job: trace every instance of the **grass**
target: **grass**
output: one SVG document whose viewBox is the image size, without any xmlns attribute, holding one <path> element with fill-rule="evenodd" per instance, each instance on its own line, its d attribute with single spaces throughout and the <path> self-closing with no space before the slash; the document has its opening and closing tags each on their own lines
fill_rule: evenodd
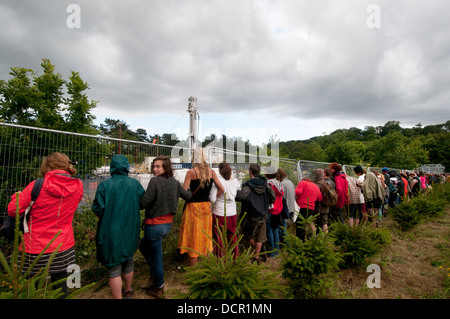
<svg viewBox="0 0 450 319">
<path fill-rule="evenodd" d="M 448 277 L 450 273 L 448 269 L 450 265 L 449 243 L 450 231 L 450 210 L 448 207 L 442 219 L 425 222 L 408 232 L 401 232 L 396 229 L 393 221 L 388 217 L 383 220 L 383 227 L 390 228 L 392 235 L 392 243 L 379 254 L 371 259 L 371 263 L 381 266 L 381 289 L 367 289 L 366 280 L 369 274 L 363 269 L 353 269 L 343 270 L 340 280 L 336 282 L 335 291 L 330 294 L 328 298 L 377 299 L 449 299 Z"/>
<path fill-rule="evenodd" d="M 323 298 L 334 299 L 449 299 L 450 256 L 449 251 L 450 227 L 450 207 L 447 206 L 446 212 L 441 218 L 425 222 L 406 232 L 399 231 L 389 215 L 383 219 L 383 227 L 388 228 L 392 235 L 392 243 L 380 253 L 370 259 L 370 263 L 379 265 L 381 269 L 381 288 L 368 288 L 366 282 L 369 275 L 364 268 L 341 269 L 335 282 L 334 288 L 326 294 Z M 184 255 L 172 254 L 166 254 L 164 262 L 166 287 L 170 289 L 187 290 L 182 278 L 188 264 Z M 134 299 L 151 299 L 140 286 L 148 282 L 149 274 L 148 266 L 141 254 L 138 251 L 135 255 L 135 273 L 133 285 L 135 292 Z M 94 299 L 110 299 L 111 295 L 105 277 L 92 289 L 80 295 L 79 298 Z M 265 264 L 273 271 L 279 270 L 281 257 L 270 258 Z M 280 278 L 280 283 L 287 286 L 287 281 Z M 173 249 L 173 245 L 169 242 L 165 245 L 172 245 L 166 249 Z M 173 235 L 178 233 L 172 229 Z"/>
</svg>

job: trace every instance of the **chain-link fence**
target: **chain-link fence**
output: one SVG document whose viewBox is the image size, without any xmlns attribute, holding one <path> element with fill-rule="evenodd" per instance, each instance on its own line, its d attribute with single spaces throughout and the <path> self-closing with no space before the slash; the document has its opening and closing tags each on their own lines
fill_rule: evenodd
<svg viewBox="0 0 450 319">
<path fill-rule="evenodd" d="M 97 187 L 101 181 L 110 178 L 109 166 L 112 158 L 115 154 L 121 154 L 127 157 L 130 164 L 130 177 L 138 179 L 145 189 L 152 176 L 150 169 L 153 158 L 159 155 L 165 155 L 171 158 L 174 167 L 175 178 L 182 183 L 190 166 L 190 149 L 182 143 L 172 146 L 85 134 L 73 133 L 6 123 L 0 123 L 0 221 L 1 225 L 7 214 L 7 207 L 12 195 L 16 192 L 22 190 L 32 181 L 40 176 L 40 166 L 44 157 L 55 151 L 65 153 L 72 161 L 76 162 L 77 176 L 83 182 L 84 190 L 84 197 L 74 217 L 74 224 L 82 225 L 95 229 L 97 220 L 91 210 L 91 205 L 95 195 Z M 250 163 L 256 163 L 262 166 L 272 165 L 284 169 L 288 177 L 296 186 L 303 177 L 314 178 L 313 170 L 317 168 L 327 168 L 331 163 L 280 158 L 276 156 L 264 155 L 206 146 L 210 166 L 217 171 L 218 163 L 225 160 L 231 164 L 234 177 L 242 182 L 249 178 L 248 172 Z M 443 172 L 443 165 L 429 165 L 420 167 L 426 172 Z M 343 165 L 344 172 L 350 176 L 354 176 L 353 165 Z M 379 167 L 364 167 L 368 171 L 375 170 L 382 171 Z M 4 249 L 5 241 L 0 238 L 0 249 Z M 396 169 L 400 171 L 407 171 L 402 169 Z"/>
<path fill-rule="evenodd" d="M 189 148 L 180 142 L 175 146 L 171 146 L 84 134 L 73 133 L 6 123 L 0 123 L 0 225 L 7 215 L 7 207 L 14 193 L 23 189 L 31 182 L 40 176 L 40 165 L 46 156 L 56 151 L 66 154 L 72 162 L 76 162 L 77 176 L 83 183 L 84 195 L 82 200 L 74 217 L 74 224 L 81 224 L 95 230 L 97 219 L 90 209 L 98 186 L 101 181 L 110 178 L 109 168 L 112 157 L 117 154 L 121 154 L 127 157 L 130 164 L 130 171 L 129 176 L 139 180 L 145 189 L 153 176 L 150 171 L 152 159 L 159 155 L 165 155 L 171 158 L 174 169 L 175 178 L 182 183 L 188 170 L 191 166 Z M 233 168 L 233 176 L 242 182 L 248 179 L 248 171 L 250 163 L 256 163 L 262 166 L 271 165 L 283 168 L 295 186 L 298 182 L 297 164 L 294 160 L 245 153 L 232 150 L 206 147 L 210 166 L 218 172 L 217 166 L 222 160 L 227 160 Z M 4 240 L 0 238 L 0 250 L 6 245 Z"/>
<path fill-rule="evenodd" d="M 441 175 L 439 174 L 444 174 L 445 170 L 445 166 L 444 166 L 440 164 L 430 164 L 426 165 L 422 165 L 419 169 L 421 171 L 422 171 L 427 174 L 436 174 Z"/>
<path fill-rule="evenodd" d="M 172 158 L 173 163 L 181 168 L 185 165 L 180 160 L 190 151 L 186 148 L 134 141 L 59 131 L 49 129 L 37 128 L 5 123 L 0 123 L 0 223 L 3 224 L 3 220 L 7 215 L 7 207 L 14 193 L 22 190 L 31 182 L 40 176 L 40 166 L 44 158 L 54 152 L 60 152 L 66 154 L 72 162 L 76 162 L 77 177 L 82 181 L 84 189 L 84 196 L 74 217 L 74 224 L 91 225 L 94 230 L 97 220 L 90 208 L 98 185 L 101 181 L 110 178 L 109 166 L 113 155 L 120 154 L 126 156 L 130 164 L 130 176 L 140 181 L 145 189 L 151 177 L 150 170 L 151 160 L 158 155 L 165 155 Z M 176 170 L 176 177 L 180 180 L 184 179 L 183 170 Z M 0 247 L 3 251 L 4 246 L 8 246 L 3 239 L 0 239 Z"/>
<path fill-rule="evenodd" d="M 298 174 L 298 181 L 302 180 L 302 178 L 306 177 L 312 179 L 310 180 L 314 180 L 314 170 L 317 169 L 323 169 L 328 168 L 330 163 L 326 162 L 319 162 L 313 161 L 299 160 L 297 166 L 299 167 L 297 168 Z"/>
</svg>

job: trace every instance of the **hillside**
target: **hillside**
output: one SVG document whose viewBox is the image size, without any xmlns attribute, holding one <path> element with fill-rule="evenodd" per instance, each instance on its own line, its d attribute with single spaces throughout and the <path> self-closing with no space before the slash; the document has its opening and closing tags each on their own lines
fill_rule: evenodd
<svg viewBox="0 0 450 319">
<path fill-rule="evenodd" d="M 358 128 L 342 129 L 337 130 L 328 135 L 319 136 L 304 140 L 279 142 L 280 150 L 280 157 L 291 158 L 323 162 L 335 162 L 352 165 L 361 164 L 377 167 L 397 167 L 414 169 L 424 164 L 441 164 L 450 169 L 450 120 L 442 124 L 423 126 L 419 124 L 412 128 L 402 128 L 399 121 L 389 121 L 383 126 L 367 126 L 362 130 Z"/>
<path fill-rule="evenodd" d="M 448 206 L 445 216 L 433 221 L 426 222 L 407 232 L 402 232 L 398 230 L 389 215 L 383 221 L 383 227 L 387 227 L 391 231 L 392 237 L 392 243 L 381 253 L 370 259 L 370 263 L 379 265 L 381 269 L 381 288 L 368 288 L 366 282 L 369 275 L 365 269 L 351 269 L 341 270 L 334 288 L 324 297 L 328 299 L 449 299 L 450 275 L 449 243 L 450 237 L 450 210 Z M 179 263 L 165 262 L 165 277 L 167 288 L 185 290 L 182 277 L 188 262 L 182 259 Z M 136 266 L 134 283 L 135 291 L 134 299 L 151 299 L 140 287 L 148 282 L 148 267 L 139 252 L 136 255 Z M 97 287 L 81 295 L 81 299 L 111 299 L 110 291 L 105 278 L 98 283 Z M 266 262 L 274 272 L 280 269 L 280 257 L 276 257 Z M 287 285 L 286 281 L 280 278 L 280 282 Z"/>
</svg>

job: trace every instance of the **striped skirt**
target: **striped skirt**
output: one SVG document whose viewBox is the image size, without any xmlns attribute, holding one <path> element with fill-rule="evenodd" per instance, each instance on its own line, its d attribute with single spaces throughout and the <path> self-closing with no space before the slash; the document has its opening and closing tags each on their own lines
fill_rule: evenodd
<svg viewBox="0 0 450 319">
<path fill-rule="evenodd" d="M 204 256 L 213 251 L 212 238 L 212 221 L 211 206 L 210 202 L 193 202 L 191 203 L 187 203 L 182 217 L 178 246 L 181 254 L 186 253 L 194 259 L 200 255 Z"/>
<path fill-rule="evenodd" d="M 71 265 L 75 264 L 75 248 L 73 247 L 63 251 L 57 252 L 49 268 L 49 274 L 67 272 L 67 268 Z M 32 275 L 36 274 L 42 267 L 44 270 L 52 254 L 50 253 L 46 253 L 41 256 L 36 264 L 33 268 L 30 273 Z M 24 270 L 25 272 L 29 268 L 36 258 L 37 258 L 38 254 L 31 254 L 25 253 Z M 23 253 L 19 254 L 18 263 L 20 265 Z"/>
</svg>

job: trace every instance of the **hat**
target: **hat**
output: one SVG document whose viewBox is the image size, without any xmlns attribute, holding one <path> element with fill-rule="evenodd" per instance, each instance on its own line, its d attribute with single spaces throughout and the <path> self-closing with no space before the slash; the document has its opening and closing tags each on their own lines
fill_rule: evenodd
<svg viewBox="0 0 450 319">
<path fill-rule="evenodd" d="M 275 174 L 277 173 L 277 169 L 275 167 L 271 165 L 272 166 L 262 167 L 263 173 L 264 174 L 268 174 L 270 175 Z"/>
<path fill-rule="evenodd" d="M 387 167 L 383 167 L 382 170 L 382 171 L 386 171 L 389 172 L 389 169 Z"/>
</svg>

